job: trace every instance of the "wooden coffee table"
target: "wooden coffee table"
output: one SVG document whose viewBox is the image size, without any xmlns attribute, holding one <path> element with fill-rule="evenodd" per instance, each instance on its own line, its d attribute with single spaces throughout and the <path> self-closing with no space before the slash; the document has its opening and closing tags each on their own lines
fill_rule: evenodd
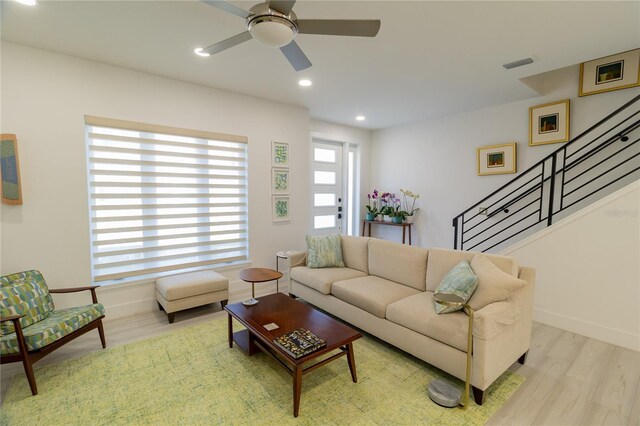
<svg viewBox="0 0 640 426">
<path fill-rule="evenodd" d="M 293 376 L 293 413 L 296 418 L 299 412 L 302 378 L 304 374 L 346 355 L 353 382 L 357 382 L 356 369 L 352 342 L 362 336 L 358 331 L 316 310 L 309 306 L 281 293 L 276 293 L 259 298 L 259 303 L 248 307 L 240 303 L 227 305 L 225 309 L 228 313 L 228 325 L 229 345 L 232 349 L 234 341 L 251 356 L 260 349 L 274 357 Z M 327 346 L 297 359 L 290 356 L 273 343 L 274 339 L 298 328 L 305 328 L 326 341 Z M 233 318 L 245 326 L 246 330 L 233 333 Z M 266 330 L 263 326 L 274 322 L 280 327 L 271 331 Z M 323 359 L 305 368 L 304 364 L 325 356 Z"/>
</svg>

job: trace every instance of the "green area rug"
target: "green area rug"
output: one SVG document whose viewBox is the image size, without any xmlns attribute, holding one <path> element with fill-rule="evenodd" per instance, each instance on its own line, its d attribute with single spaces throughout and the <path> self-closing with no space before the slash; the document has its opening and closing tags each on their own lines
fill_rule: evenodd
<svg viewBox="0 0 640 426">
<path fill-rule="evenodd" d="M 292 379 L 275 360 L 263 353 L 249 357 L 236 345 L 229 350 L 227 340 L 227 321 L 221 319 L 161 336 L 40 367 L 35 370 L 39 394 L 32 398 L 24 373 L 13 378 L 3 403 L 0 416 L 2 425 L 99 425 L 138 424 L 162 425 L 227 424 L 379 424 L 484 424 L 525 379 L 508 371 L 490 387 L 485 404 L 481 407 L 472 402 L 468 410 L 442 408 L 433 403 L 427 395 L 427 384 L 435 377 L 451 378 L 440 371 L 398 350 L 367 336 L 354 342 L 358 384 L 352 383 L 346 359 L 342 358 L 305 375 L 303 379 L 300 415 L 296 420 L 292 414 Z"/>
</svg>

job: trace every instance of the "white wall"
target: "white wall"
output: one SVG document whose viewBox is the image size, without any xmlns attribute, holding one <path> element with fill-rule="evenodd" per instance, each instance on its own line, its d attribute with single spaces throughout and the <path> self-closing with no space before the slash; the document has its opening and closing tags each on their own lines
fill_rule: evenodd
<svg viewBox="0 0 640 426">
<path fill-rule="evenodd" d="M 571 136 L 576 136 L 626 102 L 640 93 L 640 89 L 635 88 L 578 98 L 579 67 L 578 65 L 542 75 L 533 82 L 545 95 L 528 100 L 468 112 L 454 116 L 402 126 L 374 131 L 371 161 L 371 189 L 375 188 L 398 193 L 400 188 L 408 188 L 420 194 L 419 209 L 413 234 L 413 244 L 429 247 L 453 247 L 452 219 L 460 213 L 513 178 L 515 174 L 486 176 L 476 176 L 476 147 L 518 141 L 518 170 L 523 171 L 559 147 L 559 144 L 528 147 L 528 108 L 534 105 L 571 98 Z M 376 229 L 377 235 L 396 241 L 400 241 L 400 233 L 395 229 Z M 366 196 L 367 188 L 363 187 Z"/>
<path fill-rule="evenodd" d="M 191 84 L 10 43 L 3 42 L 1 69 L 1 132 L 18 134 L 24 202 L 22 206 L 2 206 L 1 274 L 30 269 L 40 269 L 52 288 L 90 284 L 89 226 L 84 129 L 84 114 L 247 136 L 249 141 L 249 219 L 250 259 L 255 266 L 275 267 L 275 251 L 304 246 L 304 237 L 309 227 L 308 170 L 310 120 L 306 109 Z M 291 187 L 292 219 L 289 223 L 273 224 L 271 217 L 270 175 L 270 147 L 272 139 L 291 143 Z M 103 288 L 100 297 L 107 307 L 111 317 L 154 308 L 152 284 Z M 223 271 L 236 283 L 237 270 Z"/>
<path fill-rule="evenodd" d="M 534 307 L 534 320 L 637 351 L 640 347 L 640 182 L 636 182 L 610 195 L 539 233 L 528 238 L 501 252 L 503 254 L 515 257 L 520 264 L 535 265 L 537 273 Z"/>
</svg>

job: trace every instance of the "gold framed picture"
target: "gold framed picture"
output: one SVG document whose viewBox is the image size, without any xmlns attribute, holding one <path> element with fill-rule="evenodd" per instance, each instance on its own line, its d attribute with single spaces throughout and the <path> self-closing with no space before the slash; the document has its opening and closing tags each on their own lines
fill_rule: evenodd
<svg viewBox="0 0 640 426">
<path fill-rule="evenodd" d="M 579 97 L 605 92 L 633 87 L 640 86 L 640 48 L 585 62 L 580 64 L 580 72 Z"/>
<path fill-rule="evenodd" d="M 566 142 L 570 140 L 570 100 L 567 99 L 559 101 L 533 106 L 529 108 L 529 122 L 530 126 L 529 133 L 529 146 L 541 145 L 555 143 Z"/>
<path fill-rule="evenodd" d="M 517 169 L 517 143 L 514 142 L 505 144 L 484 146 L 476 148 L 477 156 L 477 174 L 480 176 L 484 175 L 516 173 Z"/>
</svg>

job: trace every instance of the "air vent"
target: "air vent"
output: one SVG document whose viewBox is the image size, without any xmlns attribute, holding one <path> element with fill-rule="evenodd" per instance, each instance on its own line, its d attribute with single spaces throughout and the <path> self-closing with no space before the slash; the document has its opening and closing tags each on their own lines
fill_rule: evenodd
<svg viewBox="0 0 640 426">
<path fill-rule="evenodd" d="M 517 61 L 505 64 L 502 66 L 506 69 L 510 69 L 530 64 L 534 62 L 533 58 L 529 57 L 529 58 L 522 59 Z"/>
</svg>

